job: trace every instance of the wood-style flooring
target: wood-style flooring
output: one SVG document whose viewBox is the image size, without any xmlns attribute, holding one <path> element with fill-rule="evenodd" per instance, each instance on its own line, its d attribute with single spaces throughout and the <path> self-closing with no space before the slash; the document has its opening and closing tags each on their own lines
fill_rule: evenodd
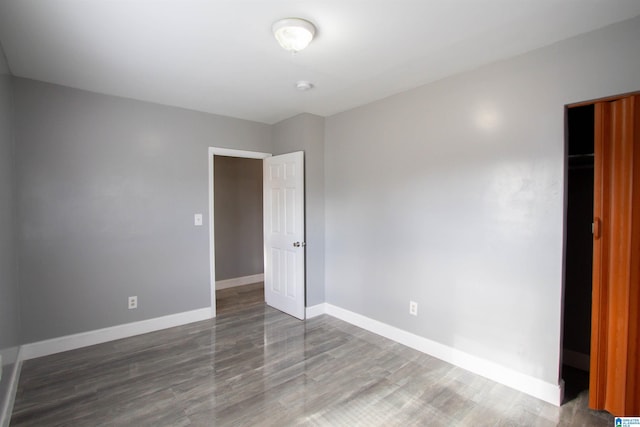
<svg viewBox="0 0 640 427">
<path fill-rule="evenodd" d="M 246 308 L 264 304 L 265 300 L 264 291 L 264 282 L 257 282 L 257 283 L 234 287 L 220 290 L 216 290 L 216 314 L 218 315 L 230 313 Z"/>
<path fill-rule="evenodd" d="M 536 399 L 326 315 L 301 321 L 261 304 L 205 321 L 27 361 L 23 366 L 11 426 L 365 426 L 613 426 L 610 414 L 587 410 L 585 392 L 559 408 Z"/>
</svg>

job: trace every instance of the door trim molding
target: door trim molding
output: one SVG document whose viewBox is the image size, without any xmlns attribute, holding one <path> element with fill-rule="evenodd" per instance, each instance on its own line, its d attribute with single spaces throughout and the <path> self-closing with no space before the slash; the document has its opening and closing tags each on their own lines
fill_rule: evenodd
<svg viewBox="0 0 640 427">
<path fill-rule="evenodd" d="M 269 153 L 232 149 L 218 147 L 208 147 L 208 192 L 209 202 L 208 206 L 209 210 L 209 252 L 210 274 L 210 304 L 212 316 L 216 318 L 216 301 L 215 260 L 215 241 L 214 218 L 214 156 L 221 156 L 245 158 L 256 159 L 263 159 L 273 156 Z"/>
</svg>

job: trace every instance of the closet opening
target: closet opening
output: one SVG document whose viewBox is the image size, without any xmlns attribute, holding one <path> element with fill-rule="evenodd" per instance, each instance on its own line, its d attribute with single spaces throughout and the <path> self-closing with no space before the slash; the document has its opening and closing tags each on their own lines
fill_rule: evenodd
<svg viewBox="0 0 640 427">
<path fill-rule="evenodd" d="M 594 145 L 595 113 L 594 104 L 567 108 L 567 145 L 566 149 L 567 161 L 566 185 L 567 193 L 565 251 L 564 304 L 562 378 L 565 383 L 565 403 L 589 391 L 589 374 L 591 339 L 593 252 L 593 239 L 592 230 L 594 206 Z"/>
</svg>

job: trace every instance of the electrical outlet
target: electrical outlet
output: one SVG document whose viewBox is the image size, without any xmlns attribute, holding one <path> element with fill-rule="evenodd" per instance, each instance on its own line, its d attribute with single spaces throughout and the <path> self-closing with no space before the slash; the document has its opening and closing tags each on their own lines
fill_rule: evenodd
<svg viewBox="0 0 640 427">
<path fill-rule="evenodd" d="M 136 309 L 138 305 L 137 296 L 132 296 L 128 297 L 128 309 Z"/>
<path fill-rule="evenodd" d="M 409 306 L 409 314 L 416 316 L 417 316 L 418 312 L 418 303 L 414 301 L 410 301 Z"/>
</svg>

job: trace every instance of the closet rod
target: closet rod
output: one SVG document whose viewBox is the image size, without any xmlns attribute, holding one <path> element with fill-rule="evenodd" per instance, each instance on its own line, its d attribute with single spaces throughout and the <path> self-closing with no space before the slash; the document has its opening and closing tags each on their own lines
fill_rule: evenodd
<svg viewBox="0 0 640 427">
<path fill-rule="evenodd" d="M 585 158 L 594 157 L 594 153 L 589 153 L 591 154 L 580 154 L 568 155 L 568 158 Z"/>
</svg>

